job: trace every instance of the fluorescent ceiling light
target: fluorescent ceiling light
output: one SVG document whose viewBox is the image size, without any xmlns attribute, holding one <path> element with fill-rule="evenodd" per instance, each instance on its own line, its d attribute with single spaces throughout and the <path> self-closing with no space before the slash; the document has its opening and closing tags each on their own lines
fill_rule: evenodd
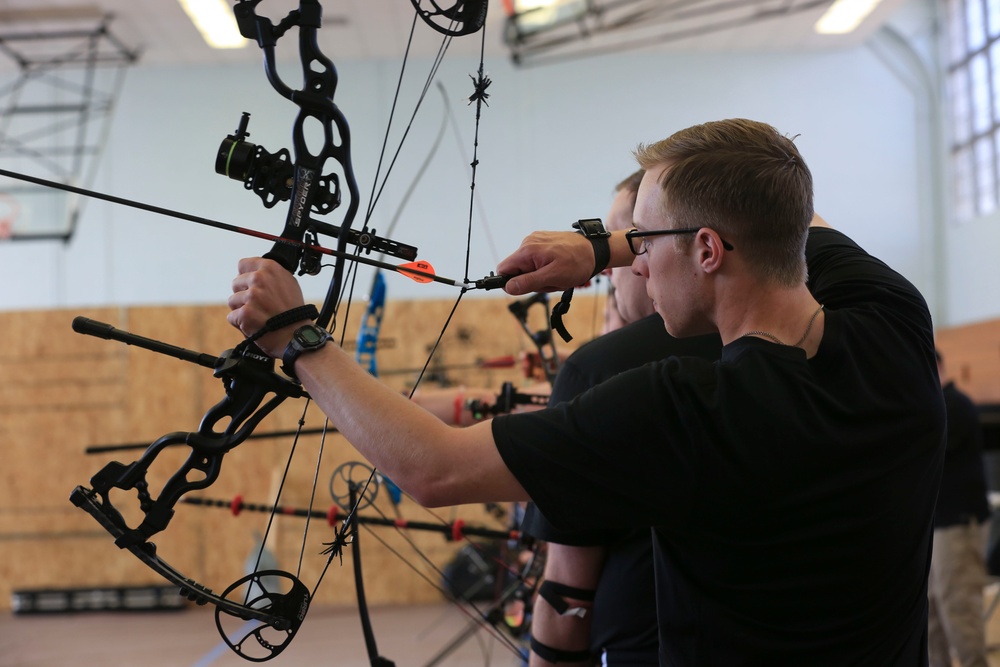
<svg viewBox="0 0 1000 667">
<path fill-rule="evenodd" d="M 875 8 L 881 0 L 837 0 L 828 9 L 815 25 L 815 32 L 822 34 L 844 34 L 853 31 Z"/>
<path fill-rule="evenodd" d="M 578 19 L 587 12 L 586 0 L 515 0 L 513 4 L 518 28 L 523 32 L 532 32 L 557 26 Z"/>
<path fill-rule="evenodd" d="M 513 5 L 515 11 L 519 13 L 536 9 L 550 7 L 556 5 L 561 4 L 560 0 L 514 0 Z"/>
<path fill-rule="evenodd" d="M 212 47 L 217 49 L 240 48 L 244 47 L 247 41 L 240 33 L 232 10 L 224 0 L 179 0 L 182 7 L 208 44 Z"/>
</svg>

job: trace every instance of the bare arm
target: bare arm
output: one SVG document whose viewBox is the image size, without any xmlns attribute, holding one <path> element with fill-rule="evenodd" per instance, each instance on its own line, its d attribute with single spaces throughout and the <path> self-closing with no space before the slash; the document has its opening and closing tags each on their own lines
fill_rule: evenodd
<svg viewBox="0 0 1000 667">
<path fill-rule="evenodd" d="M 485 389 L 469 388 L 420 389 L 409 399 L 447 424 L 451 425 L 468 426 L 483 420 L 484 415 L 474 415 L 470 408 L 470 402 L 474 401 L 486 406 L 490 406 L 496 401 L 496 393 Z"/>
<path fill-rule="evenodd" d="M 427 507 L 490 501 L 527 500 L 528 496 L 505 465 L 496 448 L 490 424 L 485 422 L 466 428 L 453 428 L 373 378 L 346 353 L 333 344 L 328 344 L 320 350 L 302 355 L 295 365 L 295 372 L 313 399 L 354 447 L 419 502 Z M 228 321 L 247 335 L 259 330 L 270 317 L 303 304 L 302 295 L 295 277 L 270 260 L 252 258 L 240 261 L 240 275 L 234 280 Z M 302 322 L 268 334 L 257 342 L 271 356 L 280 357 L 292 333 Z"/>
<path fill-rule="evenodd" d="M 814 212 L 813 218 L 810 224 L 811 227 L 823 227 L 830 228 L 831 226 L 820 216 Z"/>
<path fill-rule="evenodd" d="M 561 615 L 545 600 L 540 597 L 535 603 L 532 621 L 532 636 L 546 646 L 566 651 L 578 651 L 589 650 L 592 619 L 593 602 L 579 600 L 563 595 L 564 600 L 573 608 L 581 608 L 587 610 L 583 616 L 576 614 Z M 607 549 L 603 547 L 582 547 L 548 543 L 544 579 L 576 588 L 591 591 L 596 590 L 607 556 Z M 548 667 L 553 664 L 532 651 L 530 662 L 530 667 Z M 559 662 L 558 665 L 586 665 L 592 662 L 588 660 L 579 662 Z"/>
</svg>

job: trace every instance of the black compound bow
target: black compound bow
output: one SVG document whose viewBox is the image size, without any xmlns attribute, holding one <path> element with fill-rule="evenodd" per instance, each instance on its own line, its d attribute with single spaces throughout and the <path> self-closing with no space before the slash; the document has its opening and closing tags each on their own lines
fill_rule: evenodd
<svg viewBox="0 0 1000 667">
<path fill-rule="evenodd" d="M 90 514 L 113 536 L 117 546 L 131 552 L 153 570 L 181 588 L 181 593 L 201 604 L 210 603 L 216 606 L 217 623 L 229 647 L 251 662 L 269 660 L 283 651 L 298 631 L 314 594 L 295 575 L 277 570 L 254 571 L 218 594 L 176 570 L 160 558 L 149 539 L 167 527 L 178 501 L 188 492 L 208 487 L 219 477 L 223 456 L 246 440 L 256 426 L 286 398 L 307 397 L 301 386 L 274 371 L 274 362 L 248 339 L 216 358 L 147 340 L 149 348 L 213 368 L 225 387 L 225 397 L 205 414 L 197 431 L 169 433 L 154 441 L 137 461 L 127 465 L 113 461 L 91 478 L 91 488 L 78 486 L 70 500 Z M 290 202 L 281 237 L 267 255 L 288 270 L 311 275 L 320 271 L 319 235 L 336 238 L 333 276 L 315 321 L 325 328 L 335 327 L 338 307 L 345 290 L 345 262 L 350 244 L 355 254 L 377 252 L 407 259 L 416 258 L 416 248 L 378 237 L 365 225 L 359 232 L 351 228 L 358 210 L 359 193 L 352 165 L 349 125 L 334 100 L 339 75 L 332 61 L 321 52 L 317 39 L 322 12 L 319 0 L 300 0 L 299 7 L 276 24 L 256 12 L 261 0 L 236 0 L 235 13 L 242 35 L 257 42 L 263 53 L 266 76 L 273 88 L 300 108 L 292 130 L 293 148 L 273 154 L 246 141 L 249 116 L 244 114 L 236 131 L 222 142 L 215 168 L 256 193 L 268 209 L 286 200 Z M 488 0 L 443 2 L 411 0 L 417 16 L 448 39 L 483 29 Z M 274 46 L 292 28 L 297 30 L 303 84 L 298 90 L 286 84 L 278 74 Z M 145 475 L 161 452 L 180 444 L 190 448 L 190 455 L 154 498 Z M 122 492 L 136 492 L 143 520 L 133 527 L 128 524 L 110 496 Z M 328 565 L 357 534 L 353 517 L 362 492 L 330 545 Z M 99 324 L 77 321 L 76 330 L 136 344 L 138 337 Z M 481 61 L 470 103 L 476 102 L 477 144 L 479 115 L 488 84 Z M 241 637 L 229 638 L 221 625 L 223 615 L 251 621 Z M 323 127 L 323 145 L 313 148 L 306 140 L 306 123 Z M 338 226 L 315 219 L 339 208 L 345 195 L 349 199 Z M 392 664 L 377 654 L 373 638 L 367 642 L 372 665 Z M 492 276 L 474 283 L 484 289 L 502 286 L 504 279 Z M 359 599 L 367 641 L 370 634 L 361 587 Z M 461 293 L 471 286 L 467 277 Z M 334 171 L 324 172 L 332 161 Z M 473 157 L 473 190 L 476 161 Z"/>
</svg>

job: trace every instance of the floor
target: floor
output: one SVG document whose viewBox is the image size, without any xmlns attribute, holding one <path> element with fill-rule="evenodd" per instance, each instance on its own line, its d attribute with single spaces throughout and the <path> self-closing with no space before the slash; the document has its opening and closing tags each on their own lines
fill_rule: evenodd
<svg viewBox="0 0 1000 667">
<path fill-rule="evenodd" d="M 25 615 L 0 614 L 0 667 L 227 667 L 251 664 L 230 651 L 221 640 L 211 610 L 196 608 L 179 611 Z M 436 604 L 404 607 L 372 608 L 372 623 L 379 654 L 401 667 L 440 665 L 444 667 L 508 667 L 522 664 L 511 647 L 488 635 L 487 630 L 476 626 L 452 604 Z M 267 663 L 275 667 L 335 665 L 341 667 L 369 665 L 356 609 L 319 608 L 311 610 L 297 635 L 282 653 Z"/>
<path fill-rule="evenodd" d="M 211 610 L 194 608 L 181 611 L 119 613 L 115 612 L 15 616 L 9 613 L 0 615 L 0 667 L 244 667 L 249 663 L 230 651 L 220 639 Z M 492 637 L 451 604 L 372 608 L 372 623 L 380 655 L 401 667 L 518 667 L 522 663 L 510 646 Z M 313 608 L 291 645 L 267 664 L 277 667 L 334 665 L 341 667 L 370 665 L 356 610 L 341 608 Z M 987 639 L 993 649 L 989 655 L 989 667 L 1000 667 L 1000 608 L 987 622 Z M 987 589 L 987 602 L 999 588 Z"/>
</svg>

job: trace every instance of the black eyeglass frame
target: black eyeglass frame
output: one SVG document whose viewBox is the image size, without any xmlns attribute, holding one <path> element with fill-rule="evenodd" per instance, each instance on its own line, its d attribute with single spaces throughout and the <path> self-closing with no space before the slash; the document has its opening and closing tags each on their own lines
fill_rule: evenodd
<svg viewBox="0 0 1000 667">
<path fill-rule="evenodd" d="M 625 236 L 631 251 L 634 255 L 638 256 L 646 253 L 646 249 L 640 244 L 640 251 L 637 252 L 633 239 L 640 238 L 667 235 L 671 235 L 689 233 L 696 233 L 705 227 L 693 227 L 691 228 L 679 228 L 663 230 L 656 230 L 640 231 L 634 228 L 626 232 Z M 719 238 L 725 250 L 730 251 L 734 251 L 734 246 L 724 239 Z"/>
</svg>

